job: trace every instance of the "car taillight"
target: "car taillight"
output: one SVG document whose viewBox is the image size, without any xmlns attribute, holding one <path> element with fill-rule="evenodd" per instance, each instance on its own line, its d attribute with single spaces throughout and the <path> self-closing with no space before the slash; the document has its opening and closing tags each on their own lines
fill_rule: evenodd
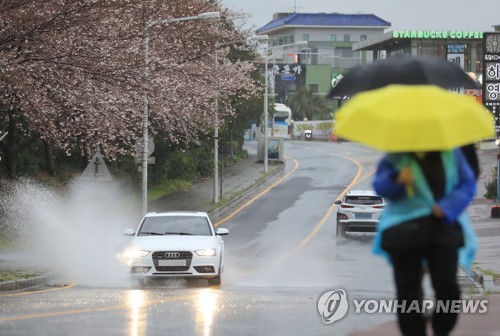
<svg viewBox="0 0 500 336">
<path fill-rule="evenodd" d="M 340 207 L 343 208 L 354 208 L 354 206 L 350 205 L 341 204 Z"/>
<path fill-rule="evenodd" d="M 383 205 L 379 205 L 378 206 L 374 206 L 372 207 L 378 209 L 382 209 L 385 207 Z"/>
</svg>

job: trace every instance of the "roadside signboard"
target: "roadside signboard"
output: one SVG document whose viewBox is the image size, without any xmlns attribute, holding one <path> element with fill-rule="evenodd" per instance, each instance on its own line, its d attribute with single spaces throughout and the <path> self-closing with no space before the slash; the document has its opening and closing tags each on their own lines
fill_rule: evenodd
<svg viewBox="0 0 500 336">
<path fill-rule="evenodd" d="M 282 75 L 281 78 L 281 80 L 286 81 L 294 81 L 296 80 L 296 76 L 292 75 Z"/>
<path fill-rule="evenodd" d="M 102 154 L 98 150 L 94 155 L 79 179 L 85 181 L 90 181 L 109 182 L 114 181 L 106 165 Z"/>
<path fill-rule="evenodd" d="M 135 158 L 135 162 L 138 163 L 142 163 L 144 150 L 144 138 L 141 137 L 136 144 L 135 148 L 137 154 Z M 154 151 L 155 150 L 155 146 L 154 141 L 150 139 L 148 142 L 148 164 L 155 164 L 155 157 L 150 156 Z"/>
<path fill-rule="evenodd" d="M 500 32 L 483 33 L 483 82 L 482 86 L 483 92 L 483 105 L 487 108 L 494 114 L 495 120 L 496 137 L 500 138 L 500 117 L 499 113 L 500 109 Z"/>
</svg>

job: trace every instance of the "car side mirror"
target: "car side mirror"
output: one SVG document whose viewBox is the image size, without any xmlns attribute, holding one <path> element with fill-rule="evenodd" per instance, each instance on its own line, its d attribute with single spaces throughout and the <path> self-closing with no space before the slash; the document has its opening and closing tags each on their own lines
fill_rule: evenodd
<svg viewBox="0 0 500 336">
<path fill-rule="evenodd" d="M 342 203 L 341 200 L 336 200 L 334 203 L 334 204 L 339 205 Z"/>
<path fill-rule="evenodd" d="M 128 228 L 130 229 L 125 229 L 123 233 L 124 235 L 129 236 L 134 236 L 135 232 L 134 233 L 134 229 Z"/>
<path fill-rule="evenodd" d="M 215 235 L 220 235 L 220 236 L 224 235 L 228 235 L 229 234 L 229 230 L 225 228 L 221 228 L 217 229 L 215 233 L 217 234 Z"/>
</svg>

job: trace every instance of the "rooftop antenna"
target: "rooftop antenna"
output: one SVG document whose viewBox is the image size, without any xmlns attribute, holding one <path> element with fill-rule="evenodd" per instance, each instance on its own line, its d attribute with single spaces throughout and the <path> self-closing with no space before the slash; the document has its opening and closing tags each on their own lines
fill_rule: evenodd
<svg viewBox="0 0 500 336">
<path fill-rule="evenodd" d="M 303 8 L 301 7 L 297 7 L 297 0 L 294 0 L 293 13 L 297 13 L 297 8 Z"/>
</svg>

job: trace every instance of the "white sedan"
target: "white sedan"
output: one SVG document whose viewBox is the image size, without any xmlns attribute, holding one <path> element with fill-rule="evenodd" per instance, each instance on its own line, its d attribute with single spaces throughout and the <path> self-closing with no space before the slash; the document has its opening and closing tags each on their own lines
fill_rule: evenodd
<svg viewBox="0 0 500 336">
<path fill-rule="evenodd" d="M 130 248 L 124 254 L 133 277 L 136 280 L 146 280 L 156 278 L 170 278 L 174 277 L 191 278 L 207 278 L 210 285 L 220 285 L 224 262 L 224 243 L 221 236 L 229 233 L 227 229 L 221 228 L 215 230 L 207 212 L 164 212 L 162 213 L 148 213 L 141 222 L 137 231 L 130 229 L 125 230 L 124 235 L 133 236 Z"/>
</svg>

